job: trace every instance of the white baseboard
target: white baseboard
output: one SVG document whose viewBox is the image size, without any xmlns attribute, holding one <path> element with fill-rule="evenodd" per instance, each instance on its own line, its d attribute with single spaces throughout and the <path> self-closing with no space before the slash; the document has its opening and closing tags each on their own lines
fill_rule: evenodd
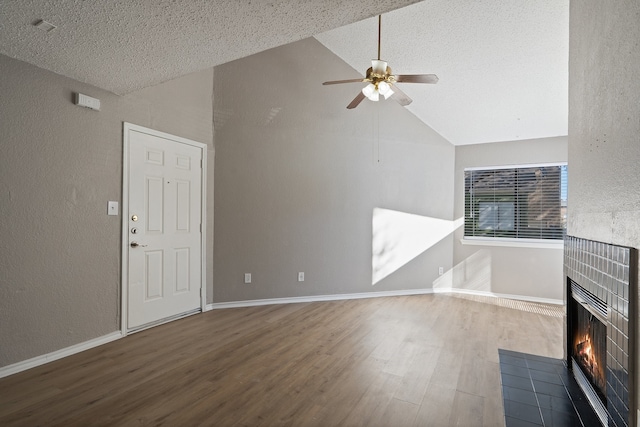
<svg viewBox="0 0 640 427">
<path fill-rule="evenodd" d="M 426 289 L 418 289 L 395 291 L 386 291 L 363 293 L 310 296 L 293 297 L 225 302 L 207 304 L 205 311 L 217 309 L 249 307 L 256 306 L 307 302 L 334 301 L 356 299 L 396 296 L 419 295 L 437 293 L 456 293 L 518 300 L 538 303 L 558 305 L 564 305 L 564 301 L 553 299 L 515 295 L 494 293 L 490 292 L 451 288 L 430 288 Z"/>
<path fill-rule="evenodd" d="M 411 289 L 413 290 L 385 291 L 360 293 L 308 296 L 281 298 L 251 300 L 227 302 L 215 303 L 207 304 L 206 309 L 207 311 L 215 309 L 234 308 L 266 305 L 311 302 L 332 301 L 370 298 L 381 297 L 400 296 L 430 294 L 433 293 L 433 289 Z"/>
<path fill-rule="evenodd" d="M 68 347 L 43 355 L 39 356 L 0 368 L 0 378 L 6 377 L 62 358 L 99 346 L 118 339 L 123 336 L 121 332 L 118 331 Z"/>
</svg>

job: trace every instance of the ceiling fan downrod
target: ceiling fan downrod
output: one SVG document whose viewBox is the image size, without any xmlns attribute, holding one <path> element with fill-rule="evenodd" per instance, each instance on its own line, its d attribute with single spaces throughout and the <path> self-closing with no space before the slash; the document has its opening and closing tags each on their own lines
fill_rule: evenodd
<svg viewBox="0 0 640 427">
<path fill-rule="evenodd" d="M 379 15 L 378 24 L 378 54 L 377 59 L 380 60 L 381 56 L 381 15 Z"/>
</svg>

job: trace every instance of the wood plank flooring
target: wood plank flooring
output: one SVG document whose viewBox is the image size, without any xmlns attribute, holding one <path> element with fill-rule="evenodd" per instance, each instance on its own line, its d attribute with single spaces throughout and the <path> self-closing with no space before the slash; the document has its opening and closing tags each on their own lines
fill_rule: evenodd
<svg viewBox="0 0 640 427">
<path fill-rule="evenodd" d="M 0 425 L 7 426 L 432 426 L 505 426 L 500 383 L 498 348 L 558 358 L 562 357 L 563 307 L 506 300 L 443 294 L 265 306 L 211 311 L 143 331 L 114 342 L 0 380 Z"/>
</svg>

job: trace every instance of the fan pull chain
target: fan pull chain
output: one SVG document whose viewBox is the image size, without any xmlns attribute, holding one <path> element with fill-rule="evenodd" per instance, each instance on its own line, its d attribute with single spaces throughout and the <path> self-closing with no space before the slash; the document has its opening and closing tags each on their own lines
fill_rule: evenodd
<svg viewBox="0 0 640 427">
<path fill-rule="evenodd" d="M 377 159 L 376 158 L 378 165 L 380 162 L 380 107 L 381 109 L 380 104 L 379 102 L 376 109 L 377 115 L 376 125 L 377 129 L 377 151 L 376 155 Z"/>
</svg>

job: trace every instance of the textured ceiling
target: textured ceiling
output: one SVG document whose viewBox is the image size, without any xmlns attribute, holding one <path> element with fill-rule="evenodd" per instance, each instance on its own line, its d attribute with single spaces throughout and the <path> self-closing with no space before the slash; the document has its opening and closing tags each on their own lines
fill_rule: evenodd
<svg viewBox="0 0 640 427">
<path fill-rule="evenodd" d="M 269 0 L 15 0 L 1 0 L 0 5 L 0 53 L 77 80 L 89 83 L 118 94 L 126 93 L 301 39 L 400 7 L 414 3 L 419 0 Z M 57 26 L 53 31 L 46 32 L 33 26 L 40 18 Z"/>
<path fill-rule="evenodd" d="M 395 74 L 436 73 L 440 79 L 436 85 L 398 84 L 415 101 L 406 108 L 455 145 L 475 143 L 528 139 L 567 135 L 568 105 L 568 50 L 569 0 L 487 0 L 479 1 L 457 0 L 429 0 L 382 15 L 382 59 L 387 60 Z M 318 35 L 317 39 L 362 74 L 377 55 L 377 19 L 372 18 Z M 355 94 L 361 85 L 357 84 L 329 86 L 327 90 L 351 90 Z M 356 73 L 350 76 L 338 75 L 327 76 L 327 81 L 357 77 Z"/>
<path fill-rule="evenodd" d="M 0 0 L 0 53 L 119 94 L 126 93 L 314 35 L 328 48 L 362 74 L 377 54 L 377 19 L 371 17 L 383 13 L 382 55 L 396 74 L 435 73 L 441 78 L 437 85 L 402 84 L 402 89 L 415 100 L 407 109 L 454 144 L 465 144 L 567 135 L 568 95 L 568 28 L 569 0 L 484 0 L 480 1 L 458 0 L 269 0 Z M 42 18 L 58 27 L 47 33 L 32 25 Z M 348 90 L 357 93 L 359 85 L 326 86 L 326 92 Z M 327 80 L 357 77 L 355 70 L 353 76 L 330 75 Z"/>
</svg>

